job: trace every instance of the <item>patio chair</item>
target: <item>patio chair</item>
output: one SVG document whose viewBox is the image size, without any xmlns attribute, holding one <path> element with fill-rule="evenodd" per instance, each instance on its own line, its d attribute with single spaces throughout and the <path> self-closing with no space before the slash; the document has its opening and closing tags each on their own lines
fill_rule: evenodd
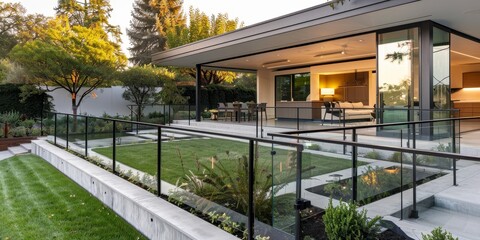
<svg viewBox="0 0 480 240">
<path fill-rule="evenodd" d="M 220 102 L 218 104 L 217 110 L 218 108 L 218 117 L 220 117 L 220 113 L 222 113 L 224 118 L 225 116 L 226 107 L 224 103 Z"/>
<path fill-rule="evenodd" d="M 228 116 L 230 116 L 230 120 L 232 121 L 234 112 L 235 112 L 235 108 L 232 102 L 228 102 L 226 103 L 225 114 L 225 122 Z"/>
<path fill-rule="evenodd" d="M 332 104 L 334 103 L 330 102 L 327 101 L 323 103 L 325 108 L 325 110 L 322 120 L 322 126 L 323 126 L 325 121 L 326 115 L 327 113 L 331 114 L 331 121 L 333 121 L 333 115 L 332 106 L 333 108 Z"/>
<path fill-rule="evenodd" d="M 249 121 L 250 119 L 249 113 L 250 114 L 248 105 L 246 104 L 248 103 L 241 102 L 241 107 L 240 111 L 242 116 L 243 116 L 244 122 L 247 116 Z"/>
<path fill-rule="evenodd" d="M 252 101 L 246 103 L 248 108 L 248 121 L 253 120 L 254 116 L 256 116 L 256 112 L 257 104 Z"/>
<path fill-rule="evenodd" d="M 268 119 L 267 115 L 266 108 L 267 103 L 259 103 L 258 105 L 258 109 L 259 113 L 265 112 L 264 113 L 266 121 Z"/>
</svg>

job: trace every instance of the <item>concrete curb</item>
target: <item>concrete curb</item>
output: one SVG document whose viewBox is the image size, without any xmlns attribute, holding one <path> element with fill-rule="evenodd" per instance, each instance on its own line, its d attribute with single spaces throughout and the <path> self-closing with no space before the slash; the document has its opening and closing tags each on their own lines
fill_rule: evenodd
<svg viewBox="0 0 480 240">
<path fill-rule="evenodd" d="M 204 221 L 143 189 L 142 189 L 127 181 L 76 156 L 48 143 L 43 140 L 32 141 L 32 153 L 41 157 L 88 191 L 122 217 L 150 239 L 181 240 L 206 239 L 218 240 L 239 239 L 232 235 Z"/>
</svg>

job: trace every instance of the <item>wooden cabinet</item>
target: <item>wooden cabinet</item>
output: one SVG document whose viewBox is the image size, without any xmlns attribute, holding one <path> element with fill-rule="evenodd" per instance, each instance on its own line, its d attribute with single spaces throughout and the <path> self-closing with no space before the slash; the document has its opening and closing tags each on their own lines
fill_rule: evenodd
<svg viewBox="0 0 480 240">
<path fill-rule="evenodd" d="M 475 88 L 480 87 L 480 72 L 465 72 L 467 73 L 463 73 L 463 88 Z"/>
<path fill-rule="evenodd" d="M 454 108 L 457 109 L 459 109 L 460 113 L 460 117 L 465 117 L 480 116 L 480 102 L 455 102 L 454 104 Z"/>
</svg>

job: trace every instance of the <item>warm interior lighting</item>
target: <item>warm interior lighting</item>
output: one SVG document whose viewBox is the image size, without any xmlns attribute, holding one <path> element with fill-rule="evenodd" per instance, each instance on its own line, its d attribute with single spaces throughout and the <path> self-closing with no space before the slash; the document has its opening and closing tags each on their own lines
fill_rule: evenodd
<svg viewBox="0 0 480 240">
<path fill-rule="evenodd" d="M 269 62 L 263 64 L 262 67 L 266 68 L 271 67 L 278 65 L 285 64 L 283 63 L 288 63 L 291 61 L 287 59 L 283 59 L 281 60 Z"/>
<path fill-rule="evenodd" d="M 320 93 L 323 96 L 330 96 L 335 94 L 334 88 L 321 88 Z"/>
<path fill-rule="evenodd" d="M 328 53 L 324 53 L 313 56 L 316 57 L 320 57 L 320 58 L 336 55 L 345 55 L 346 53 L 346 51 L 344 50 L 340 51 L 332 52 Z"/>
<path fill-rule="evenodd" d="M 397 167 L 393 166 L 392 167 L 388 167 L 384 169 L 384 171 L 390 174 L 396 174 L 401 170 Z"/>
<path fill-rule="evenodd" d="M 463 88 L 463 90 L 468 91 L 480 91 L 480 87 L 475 87 L 477 88 Z"/>
</svg>

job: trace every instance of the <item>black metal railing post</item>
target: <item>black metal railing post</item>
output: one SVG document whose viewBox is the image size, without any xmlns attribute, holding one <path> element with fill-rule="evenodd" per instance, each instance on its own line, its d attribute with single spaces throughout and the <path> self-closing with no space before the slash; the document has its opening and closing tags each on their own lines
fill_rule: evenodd
<svg viewBox="0 0 480 240">
<path fill-rule="evenodd" d="M 299 110 L 300 112 L 299 107 L 297 107 L 296 111 L 297 109 L 296 114 L 296 118 L 297 130 L 299 130 Z"/>
<path fill-rule="evenodd" d="M 161 128 L 162 127 L 158 126 L 157 131 L 157 192 L 157 196 L 161 196 L 161 159 Z"/>
<path fill-rule="evenodd" d="M 345 121 L 345 110 L 344 108 L 340 110 L 341 112 L 340 111 L 339 120 L 341 115 L 343 119 L 343 139 L 345 142 L 346 138 L 346 133 L 345 126 L 346 128 Z M 347 149 L 347 145 L 344 144 L 343 147 L 343 155 L 346 155 Z"/>
<path fill-rule="evenodd" d="M 358 165 L 357 146 L 352 146 L 352 198 L 353 202 L 356 202 L 358 200 L 357 197 L 357 189 L 358 185 L 357 183 Z M 356 129 L 352 129 L 352 140 L 353 142 L 357 142 L 357 138 Z"/>
<path fill-rule="evenodd" d="M 43 122 L 44 116 L 43 117 L 44 108 L 43 110 L 44 105 L 44 101 L 42 104 L 41 116 L 39 117 L 41 118 L 40 121 L 40 131 L 41 129 L 40 134 L 40 136 L 43 136 L 43 126 L 44 122 L 43 124 L 44 120 Z"/>
<path fill-rule="evenodd" d="M 58 144 L 57 143 L 57 113 L 54 113 L 54 145 Z"/>
<path fill-rule="evenodd" d="M 191 115 L 190 117 L 191 112 L 190 108 L 190 104 L 188 104 L 188 124 L 190 127 L 190 123 Z"/>
<path fill-rule="evenodd" d="M 68 151 L 69 145 L 69 116 L 67 113 L 66 118 L 66 148 Z"/>
<path fill-rule="evenodd" d="M 85 117 L 85 131 L 84 135 L 85 141 L 84 148 L 85 146 L 85 157 L 88 157 L 88 117 Z"/>
<path fill-rule="evenodd" d="M 163 116 L 164 120 L 164 125 L 168 124 L 167 123 L 166 116 L 166 104 L 163 104 L 163 112 L 164 118 Z"/>
<path fill-rule="evenodd" d="M 417 196 L 416 198 L 417 193 L 416 172 L 416 162 L 417 158 L 416 153 L 412 153 L 412 166 L 413 170 L 412 177 L 412 182 L 413 198 L 413 202 L 412 209 L 409 216 L 411 218 L 418 218 L 417 201 L 416 203 Z M 412 125 L 412 141 L 413 149 L 416 149 L 416 126 L 414 122 Z"/>
<path fill-rule="evenodd" d="M 254 165 L 254 154 L 255 150 L 254 147 L 254 142 L 253 140 L 249 140 L 249 153 L 248 174 L 248 221 L 247 225 L 248 239 L 253 240 L 254 238 L 254 222 L 255 218 L 254 207 L 255 209 L 254 202 L 254 190 L 255 192 L 254 185 L 255 177 L 254 170 L 255 172 Z"/>
<path fill-rule="evenodd" d="M 453 139 L 452 137 L 452 152 L 455 153 L 457 152 L 456 145 L 456 126 L 455 128 L 456 123 L 454 119 L 453 121 L 452 128 Z M 457 180 L 456 163 L 457 159 L 452 159 L 453 181 L 453 185 L 456 186 L 457 186 Z"/>
<path fill-rule="evenodd" d="M 260 116 L 261 114 L 260 119 L 260 126 L 261 138 L 263 138 L 263 110 L 260 110 Z"/>
<path fill-rule="evenodd" d="M 168 125 L 170 126 L 172 121 L 171 118 L 171 107 L 172 109 L 171 105 L 169 105 L 168 110 Z"/>
<path fill-rule="evenodd" d="M 301 235 L 302 231 L 301 230 L 301 210 L 305 209 L 305 208 L 309 207 L 310 204 L 305 202 L 305 200 L 301 198 L 302 182 L 302 153 L 303 149 L 302 146 L 297 146 L 296 173 L 296 213 L 295 218 L 296 222 L 295 229 L 295 239 L 298 240 L 303 239 Z M 301 206 L 297 205 L 301 204 Z"/>
<path fill-rule="evenodd" d="M 112 150 L 112 169 L 113 173 L 116 173 L 116 122 L 117 121 L 113 120 L 113 127 L 112 138 L 113 140 L 112 145 L 113 143 Z M 138 128 L 138 123 L 137 125 L 137 130 Z"/>
<path fill-rule="evenodd" d="M 404 217 L 403 214 L 403 153 L 401 153 L 400 156 L 400 193 L 400 206 L 401 204 L 400 213 L 400 218 L 402 221 Z M 400 147 L 403 148 L 403 129 L 401 129 L 400 132 Z"/>
<path fill-rule="evenodd" d="M 258 115 L 259 117 L 258 113 L 259 115 L 258 107 L 256 107 L 256 138 L 258 138 L 258 132 L 259 124 L 259 120 Z"/>
</svg>

